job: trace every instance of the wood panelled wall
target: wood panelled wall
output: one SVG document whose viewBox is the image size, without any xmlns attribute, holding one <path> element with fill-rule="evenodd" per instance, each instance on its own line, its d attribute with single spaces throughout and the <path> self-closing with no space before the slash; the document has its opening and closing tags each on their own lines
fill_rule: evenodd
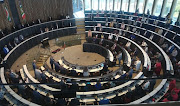
<svg viewBox="0 0 180 106">
<path fill-rule="evenodd" d="M 6 29 L 4 28 L 11 29 L 13 25 L 13 20 L 9 5 L 8 0 L 4 0 L 4 2 L 0 2 L 0 29 Z M 6 5 L 6 9 L 7 8 L 11 18 L 11 22 L 10 23 L 6 17 L 5 7 Z"/>
<path fill-rule="evenodd" d="M 37 19 L 41 19 L 43 21 L 47 21 L 48 19 L 48 17 L 52 17 L 54 19 L 58 19 L 62 13 L 64 15 L 69 14 L 71 17 L 73 13 L 72 0 L 20 0 L 23 7 L 23 9 L 26 15 L 26 20 L 22 20 L 21 13 L 20 14 L 19 0 L 15 0 L 20 19 L 23 24 L 27 22 L 32 22 L 32 20 L 36 21 Z"/>
</svg>

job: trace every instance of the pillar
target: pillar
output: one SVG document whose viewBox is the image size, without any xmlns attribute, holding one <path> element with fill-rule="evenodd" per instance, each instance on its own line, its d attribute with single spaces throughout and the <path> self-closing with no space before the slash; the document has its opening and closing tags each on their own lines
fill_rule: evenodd
<svg viewBox="0 0 180 106">
<path fill-rule="evenodd" d="M 167 0 L 163 0 L 162 8 L 161 9 L 160 16 L 162 17 L 165 11 L 166 6 L 167 2 Z"/>
<path fill-rule="evenodd" d="M 170 18 L 172 18 L 176 7 L 177 1 L 178 0 L 173 0 L 170 11 Z"/>
<path fill-rule="evenodd" d="M 120 9 L 121 12 L 122 10 L 122 6 L 123 0 L 121 0 Z"/>
<path fill-rule="evenodd" d="M 158 0 L 154 0 L 152 8 L 151 15 L 153 15 L 155 11 Z"/>
<path fill-rule="evenodd" d="M 127 10 L 129 13 L 130 4 L 131 0 L 128 0 L 128 10 Z"/>
<path fill-rule="evenodd" d="M 145 0 L 144 9 L 143 10 L 143 14 L 146 14 L 145 11 L 146 13 L 145 9 L 146 11 L 147 5 L 148 0 Z"/>
<path fill-rule="evenodd" d="M 138 9 L 139 5 L 139 0 L 137 0 L 137 2 L 136 6 L 135 11 Z"/>
</svg>

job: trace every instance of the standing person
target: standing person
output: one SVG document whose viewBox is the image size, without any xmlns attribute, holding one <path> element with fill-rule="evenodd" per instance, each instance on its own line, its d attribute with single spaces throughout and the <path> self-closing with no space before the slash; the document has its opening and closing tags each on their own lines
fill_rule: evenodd
<svg viewBox="0 0 180 106">
<path fill-rule="evenodd" d="M 42 73 L 40 69 L 38 69 L 38 66 L 35 70 L 35 78 L 39 80 L 40 82 L 41 80 L 41 75 Z"/>
<path fill-rule="evenodd" d="M 54 69 L 53 65 L 54 67 L 54 60 L 52 56 L 50 58 L 50 63 L 52 71 Z"/>
<path fill-rule="evenodd" d="M 32 67 L 33 65 L 33 69 L 35 72 L 36 66 L 36 60 L 33 60 Z"/>
<path fill-rule="evenodd" d="M 54 61 L 55 71 L 58 72 L 59 72 L 60 68 L 60 67 L 59 63 Z"/>
</svg>

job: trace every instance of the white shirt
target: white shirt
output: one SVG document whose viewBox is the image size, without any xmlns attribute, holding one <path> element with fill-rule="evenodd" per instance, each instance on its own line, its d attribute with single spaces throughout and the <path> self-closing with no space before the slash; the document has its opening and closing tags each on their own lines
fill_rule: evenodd
<svg viewBox="0 0 180 106">
<path fill-rule="evenodd" d="M 122 35 L 122 30 L 119 30 L 119 35 Z"/>
<path fill-rule="evenodd" d="M 163 31 L 161 28 L 158 32 L 158 34 L 162 35 Z"/>
<path fill-rule="evenodd" d="M 149 80 L 148 82 L 146 82 L 143 86 L 143 90 L 149 89 L 148 88 L 150 84 Z"/>
<path fill-rule="evenodd" d="M 88 72 L 83 72 L 83 76 L 86 77 L 90 76 L 89 75 L 89 72 L 87 71 Z"/>
<path fill-rule="evenodd" d="M 113 34 L 109 34 L 108 39 L 112 39 L 113 38 Z"/>
<path fill-rule="evenodd" d="M 149 39 L 152 40 L 154 36 L 153 34 L 152 34 Z"/>
<path fill-rule="evenodd" d="M 129 48 L 131 44 L 131 42 L 127 42 L 126 44 L 126 48 L 127 46 Z"/>
<path fill-rule="evenodd" d="M 144 40 L 141 45 L 142 46 L 147 46 L 147 44 Z"/>
<path fill-rule="evenodd" d="M 66 19 L 69 19 L 70 18 L 69 14 L 67 17 L 66 15 Z"/>
<path fill-rule="evenodd" d="M 139 70 L 141 65 L 141 61 L 139 60 L 138 59 L 135 63 L 136 69 L 137 72 Z"/>
<path fill-rule="evenodd" d="M 125 24 L 121 24 L 121 29 L 124 29 L 125 28 Z"/>
</svg>

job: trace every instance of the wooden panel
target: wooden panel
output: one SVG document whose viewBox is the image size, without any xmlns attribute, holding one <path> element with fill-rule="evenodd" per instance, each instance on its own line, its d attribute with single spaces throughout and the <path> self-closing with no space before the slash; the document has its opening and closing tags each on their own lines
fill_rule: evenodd
<svg viewBox="0 0 180 106">
<path fill-rule="evenodd" d="M 11 29 L 11 28 L 13 25 L 13 21 L 11 13 L 10 8 L 8 4 L 8 2 L 9 1 L 5 0 L 4 3 L 0 3 L 0 8 L 1 12 L 0 17 L 0 29 L 6 29 L 4 28 L 10 29 Z M 7 8 L 11 18 L 11 22 L 10 23 L 6 17 L 6 14 L 4 6 L 5 7 L 6 5 L 6 9 Z"/>
<path fill-rule="evenodd" d="M 24 11 L 26 15 L 26 20 L 23 21 L 20 13 L 19 2 L 18 2 L 19 0 L 16 0 L 16 4 L 18 11 L 20 17 L 21 23 L 31 22 L 32 20 L 36 21 L 37 19 L 41 19 L 43 21 L 47 21 L 48 19 L 48 17 L 52 17 L 54 19 L 58 19 L 61 14 L 65 15 L 69 14 L 71 17 L 73 13 L 72 2 L 72 0 L 20 0 L 22 5 Z"/>
</svg>

